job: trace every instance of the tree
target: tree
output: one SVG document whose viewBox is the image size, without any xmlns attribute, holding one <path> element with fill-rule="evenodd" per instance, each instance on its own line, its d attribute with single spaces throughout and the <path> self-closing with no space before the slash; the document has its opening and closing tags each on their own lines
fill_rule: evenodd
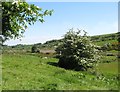
<svg viewBox="0 0 120 92">
<path fill-rule="evenodd" d="M 34 5 L 35 4 L 28 4 L 27 2 L 23 2 L 20 0 L 13 0 L 13 2 L 2 2 L 2 12 L 3 10 L 2 15 L 2 36 L 3 40 L 11 39 L 14 38 L 18 38 L 22 37 L 22 36 L 25 31 L 25 29 L 29 26 L 27 25 L 31 25 L 33 24 L 37 21 L 40 21 L 42 24 L 44 21 L 44 16 L 48 15 L 52 16 L 51 15 L 53 11 L 54 10 L 49 10 L 51 11 L 47 10 L 43 11 L 42 8 L 39 7 Z"/>
<path fill-rule="evenodd" d="M 71 29 L 70 31 L 65 34 L 63 41 L 63 43 L 59 45 L 56 49 L 56 51 L 57 55 L 60 55 L 56 57 L 60 58 L 59 59 L 58 66 L 59 64 L 59 66 L 67 69 L 82 70 L 87 70 L 89 68 L 93 68 L 97 63 L 99 58 L 98 51 L 96 48 L 97 47 L 93 44 L 92 43 L 90 40 L 90 39 L 86 34 L 86 33 L 85 31 L 83 37 L 81 34 L 80 36 L 80 31 L 76 32 L 72 30 L 74 29 Z"/>
</svg>

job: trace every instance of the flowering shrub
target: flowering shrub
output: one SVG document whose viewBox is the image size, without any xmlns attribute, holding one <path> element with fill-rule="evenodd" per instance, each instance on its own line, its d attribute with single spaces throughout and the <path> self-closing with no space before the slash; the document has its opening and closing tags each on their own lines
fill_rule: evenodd
<svg viewBox="0 0 120 92">
<path fill-rule="evenodd" d="M 83 35 L 80 35 L 81 31 L 76 32 L 71 29 L 70 31 L 65 34 L 63 41 L 63 43 L 59 45 L 56 49 L 56 52 L 59 57 L 58 56 L 59 60 L 58 65 L 61 67 L 68 69 L 83 70 L 88 70 L 86 69 L 91 68 L 96 65 L 99 58 L 98 54 L 98 50 L 97 50 L 95 45 L 91 42 L 89 37 L 87 36 L 85 30 Z"/>
</svg>

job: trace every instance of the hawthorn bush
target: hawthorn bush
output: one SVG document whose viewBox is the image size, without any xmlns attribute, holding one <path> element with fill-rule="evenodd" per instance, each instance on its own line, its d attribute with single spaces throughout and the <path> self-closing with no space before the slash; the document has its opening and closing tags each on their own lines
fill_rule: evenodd
<svg viewBox="0 0 120 92">
<path fill-rule="evenodd" d="M 98 60 L 99 62 L 99 53 L 98 55 L 99 51 L 95 48 L 97 47 L 90 41 L 90 37 L 86 35 L 86 33 L 83 29 L 83 33 L 85 34 L 81 35 L 80 36 L 81 32 L 80 30 L 77 32 L 76 32 L 72 29 L 70 29 L 70 31 L 66 33 L 63 39 L 63 41 L 56 49 L 57 56 L 59 59 L 58 65 L 63 68 L 69 69 L 80 70 L 87 70 L 88 68 L 92 68 L 96 65 L 97 65 Z"/>
</svg>

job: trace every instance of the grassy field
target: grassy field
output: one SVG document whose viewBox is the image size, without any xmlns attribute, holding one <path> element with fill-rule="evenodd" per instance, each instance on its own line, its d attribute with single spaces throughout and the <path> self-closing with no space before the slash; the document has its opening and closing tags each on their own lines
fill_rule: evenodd
<svg viewBox="0 0 120 92">
<path fill-rule="evenodd" d="M 105 40 L 107 41 L 103 41 L 93 42 L 97 45 L 102 46 L 107 43 L 114 44 L 118 43 L 118 41 L 116 40 Z"/>
<path fill-rule="evenodd" d="M 118 73 L 118 62 L 113 62 L 109 63 L 100 63 L 98 66 L 99 71 L 103 73 L 104 74 L 113 74 L 117 75 Z"/>
<path fill-rule="evenodd" d="M 2 89 L 5 90 L 34 90 L 32 89 L 39 90 L 114 90 L 118 89 L 118 85 L 117 68 L 118 70 L 117 64 L 118 66 L 117 62 L 105 63 L 100 63 L 97 68 L 98 68 L 98 73 L 92 73 L 80 71 L 78 72 L 79 71 L 66 70 L 57 66 L 58 59 L 49 57 L 50 58 L 42 57 L 38 56 L 40 55 L 17 54 L 3 54 L 2 69 Z"/>
</svg>

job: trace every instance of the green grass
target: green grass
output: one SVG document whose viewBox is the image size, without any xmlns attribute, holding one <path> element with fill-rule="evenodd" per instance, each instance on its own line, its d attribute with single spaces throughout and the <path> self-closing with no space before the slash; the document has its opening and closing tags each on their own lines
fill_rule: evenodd
<svg viewBox="0 0 120 92">
<path fill-rule="evenodd" d="M 118 73 L 118 60 L 117 56 L 107 56 L 103 55 L 100 60 L 101 63 L 98 63 L 100 64 L 96 67 L 100 70 L 98 71 L 105 74 L 107 73 L 108 74 L 112 74 L 117 75 Z M 116 51 L 112 50 L 114 51 L 107 51 L 107 53 L 114 53 L 115 55 Z"/>
<path fill-rule="evenodd" d="M 96 42 L 95 40 L 94 44 L 101 46 L 102 46 L 107 43 L 115 44 L 119 41 L 115 40 L 107 40 L 105 41 L 100 41 Z"/>
<path fill-rule="evenodd" d="M 107 63 L 111 62 L 115 62 L 116 63 L 118 61 L 117 56 L 102 56 L 100 60 L 100 62 Z"/>
<path fill-rule="evenodd" d="M 118 73 L 118 62 L 112 62 L 110 63 L 100 63 L 98 66 L 99 71 L 105 74 L 107 74 L 105 73 L 113 74 L 117 75 Z"/>
<path fill-rule="evenodd" d="M 111 51 L 106 51 L 106 53 L 112 53 L 114 55 L 118 55 L 118 51 L 114 50 L 109 50 Z"/>
<path fill-rule="evenodd" d="M 106 72 L 105 76 L 99 76 L 99 77 L 93 74 L 88 73 L 79 71 L 80 72 L 70 70 L 66 70 L 62 68 L 57 67 L 56 64 L 58 61 L 57 59 L 53 58 L 42 58 L 42 57 L 24 54 L 3 54 L 2 69 L 3 69 L 2 79 L 2 89 L 5 90 L 33 90 L 31 89 L 40 90 L 112 90 L 117 89 L 117 85 L 118 83 L 116 78 L 115 77 L 113 72 L 117 71 L 116 70 L 109 70 L 114 62 L 110 64 L 110 63 L 104 65 L 99 65 L 99 68 L 101 68 L 101 71 L 106 71 L 105 74 Z M 109 71 L 113 71 L 111 72 L 111 76 L 107 76 L 107 73 L 109 73 Z M 106 65 L 107 67 L 107 68 L 105 67 Z"/>
</svg>

